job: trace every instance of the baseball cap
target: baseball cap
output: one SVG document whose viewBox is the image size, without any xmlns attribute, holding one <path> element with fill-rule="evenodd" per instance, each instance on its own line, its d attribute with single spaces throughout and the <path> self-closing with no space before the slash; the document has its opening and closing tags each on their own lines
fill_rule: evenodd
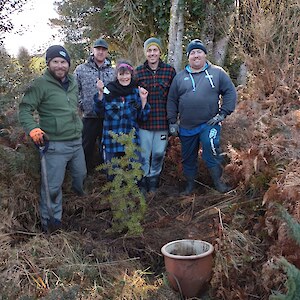
<svg viewBox="0 0 300 300">
<path fill-rule="evenodd" d="M 108 45 L 106 41 L 104 39 L 100 38 L 101 39 L 97 39 L 94 43 L 93 47 L 95 48 L 100 47 L 104 47 L 102 48 L 108 49 Z"/>
</svg>

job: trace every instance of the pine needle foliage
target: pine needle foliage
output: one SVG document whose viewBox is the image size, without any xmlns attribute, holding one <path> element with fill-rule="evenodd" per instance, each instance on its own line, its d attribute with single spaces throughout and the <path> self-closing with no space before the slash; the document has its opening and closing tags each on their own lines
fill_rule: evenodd
<svg viewBox="0 0 300 300">
<path fill-rule="evenodd" d="M 8 147 L 4 147 L 0 146 L 0 164 L 1 168 L 0 172 L 0 176 L 4 178 L 5 177 L 12 177 L 20 172 L 20 170 L 23 170 L 25 166 L 25 155 L 22 153 L 15 151 L 15 150 Z"/>
<path fill-rule="evenodd" d="M 285 284 L 288 291 L 286 295 L 277 293 L 277 292 L 270 296 L 269 300 L 292 300 L 300 298 L 300 271 L 297 267 L 290 263 L 284 258 L 281 258 L 279 262 L 285 270 L 287 274 L 287 280 Z M 294 239 L 297 244 L 300 245 L 300 226 L 298 222 L 288 213 L 284 207 L 280 205 L 276 205 L 277 209 L 278 209 L 279 215 L 286 223 L 288 227 L 290 236 Z"/>
<path fill-rule="evenodd" d="M 114 34 L 116 36 L 118 36 L 120 42 L 123 43 L 126 39 L 129 46 L 124 48 L 125 52 L 124 54 L 122 53 L 123 56 L 129 56 L 130 61 L 137 65 L 141 62 L 144 56 L 143 53 L 143 42 L 140 35 L 140 29 L 146 26 L 139 20 L 139 12 L 137 4 L 135 2 L 137 1 L 127 0 L 119 0 L 112 8 L 114 12 L 114 17 L 116 20 L 116 28 Z"/>
<path fill-rule="evenodd" d="M 285 284 L 288 290 L 288 293 L 284 295 L 284 294 L 275 293 L 269 297 L 269 300 L 292 300 L 299 299 L 300 291 L 300 270 L 296 268 L 293 264 L 289 263 L 286 259 L 282 258 L 279 262 L 284 268 L 287 274 L 287 280 Z"/>
<path fill-rule="evenodd" d="M 300 225 L 282 206 L 278 206 L 279 213 L 281 218 L 286 222 L 289 229 L 289 233 L 292 238 L 294 239 L 298 246 L 299 245 L 300 247 Z"/>
<path fill-rule="evenodd" d="M 96 169 L 101 170 L 106 170 L 108 175 L 113 177 L 113 180 L 106 183 L 102 190 L 108 192 L 107 200 L 109 201 L 113 216 L 112 228 L 110 229 L 114 232 L 122 233 L 126 232 L 128 236 L 140 235 L 143 231 L 143 228 L 141 224 L 146 211 L 146 204 L 144 196 L 140 191 L 137 182 L 142 179 L 143 174 L 140 163 L 137 161 L 138 157 L 137 153 L 140 149 L 133 141 L 135 133 L 133 128 L 129 134 L 120 134 L 120 135 L 110 132 L 110 135 L 119 143 L 125 146 L 125 155 L 118 158 L 114 158 L 109 162 L 101 165 Z"/>
</svg>

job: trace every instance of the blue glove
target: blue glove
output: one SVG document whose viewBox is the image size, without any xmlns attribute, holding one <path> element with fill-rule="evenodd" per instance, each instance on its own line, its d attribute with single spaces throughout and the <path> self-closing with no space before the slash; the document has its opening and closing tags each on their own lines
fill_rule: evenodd
<svg viewBox="0 0 300 300">
<path fill-rule="evenodd" d="M 178 136 L 179 131 L 179 127 L 177 123 L 173 123 L 175 124 L 169 124 L 169 132 L 171 136 Z"/>
<path fill-rule="evenodd" d="M 218 114 L 216 115 L 211 119 L 207 122 L 207 124 L 212 126 L 217 125 L 217 124 L 225 119 L 225 115 L 221 114 Z"/>
</svg>

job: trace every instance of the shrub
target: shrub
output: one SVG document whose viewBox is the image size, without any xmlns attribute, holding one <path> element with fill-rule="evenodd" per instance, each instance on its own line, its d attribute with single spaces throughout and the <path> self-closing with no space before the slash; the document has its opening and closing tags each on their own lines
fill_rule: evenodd
<svg viewBox="0 0 300 300">
<path fill-rule="evenodd" d="M 138 181 L 142 179 L 143 173 L 141 169 L 141 164 L 137 161 L 138 157 L 137 152 L 140 150 L 138 146 L 132 142 L 136 131 L 133 128 L 129 134 L 122 134 L 118 135 L 112 132 L 110 133 L 113 139 L 125 146 L 125 155 L 121 157 L 112 159 L 111 162 L 100 165 L 97 169 L 100 170 L 106 170 L 108 175 L 113 177 L 113 180 L 106 183 L 103 190 L 109 192 L 107 199 L 109 201 L 113 216 L 112 230 L 115 232 L 127 232 L 128 236 L 142 234 L 143 230 L 141 223 L 146 211 L 146 204 L 145 199 L 138 186 Z"/>
</svg>

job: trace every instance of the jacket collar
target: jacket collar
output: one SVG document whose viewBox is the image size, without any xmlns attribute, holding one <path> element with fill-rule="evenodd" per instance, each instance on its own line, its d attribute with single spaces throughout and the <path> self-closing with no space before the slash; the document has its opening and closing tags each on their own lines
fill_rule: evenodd
<svg viewBox="0 0 300 300">
<path fill-rule="evenodd" d="M 48 68 L 47 68 L 44 73 L 44 78 L 48 81 L 56 84 L 60 86 L 62 86 L 60 81 L 59 81 L 55 78 L 53 77 Z M 72 87 L 75 83 L 75 81 L 74 81 L 72 76 L 69 72 L 67 75 L 67 79 L 69 82 L 69 87 Z"/>
<path fill-rule="evenodd" d="M 204 71 L 209 68 L 210 64 L 207 62 L 206 62 L 203 68 L 198 72 L 193 72 L 191 69 L 190 65 L 187 65 L 185 68 L 186 71 L 191 74 L 195 73 L 199 73 Z"/>
<path fill-rule="evenodd" d="M 94 60 L 94 56 L 92 53 L 88 59 L 87 63 L 98 69 L 98 68 L 97 64 L 96 64 Z M 99 67 L 100 68 L 102 69 L 105 68 L 111 67 L 111 60 L 108 58 L 106 58 L 102 65 L 102 66 Z"/>
<path fill-rule="evenodd" d="M 149 65 L 147 59 L 144 63 L 144 66 L 148 69 L 152 71 L 152 70 Z M 159 69 L 161 67 L 163 63 L 161 59 L 159 59 L 158 68 L 156 69 Z"/>
</svg>

